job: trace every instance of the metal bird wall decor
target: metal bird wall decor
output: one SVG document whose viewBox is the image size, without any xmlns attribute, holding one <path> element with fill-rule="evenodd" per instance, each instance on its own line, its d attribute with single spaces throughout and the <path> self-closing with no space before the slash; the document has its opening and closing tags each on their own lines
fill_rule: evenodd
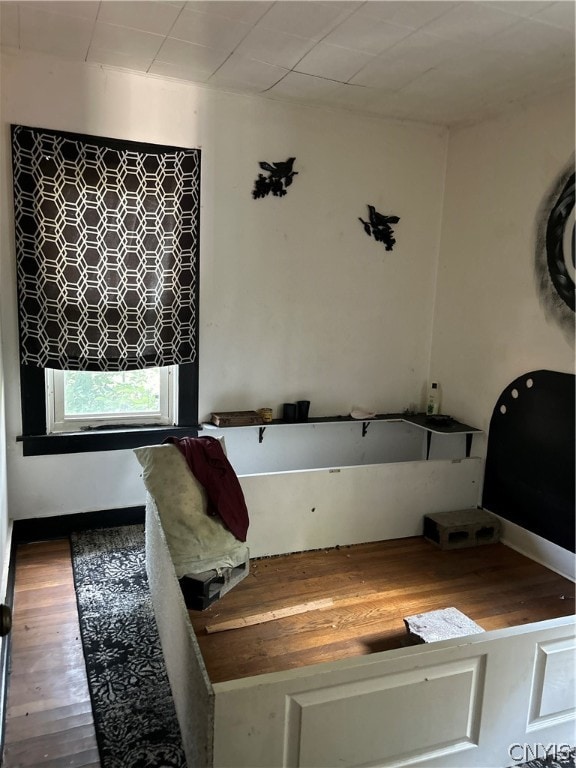
<svg viewBox="0 0 576 768">
<path fill-rule="evenodd" d="M 373 237 L 376 241 L 384 243 L 387 251 L 391 251 L 396 241 L 391 226 L 393 224 L 397 224 L 401 219 L 396 216 L 386 216 L 376 211 L 374 206 L 368 204 L 369 216 L 369 221 L 365 221 L 360 217 L 358 217 L 364 228 L 366 234 Z"/>
<path fill-rule="evenodd" d="M 259 172 L 252 193 L 253 198 L 256 199 L 264 197 L 271 193 L 275 196 L 281 197 L 287 194 L 286 190 L 292 183 L 293 177 L 299 173 L 292 169 L 296 158 L 292 157 L 283 162 L 270 163 L 263 161 L 259 163 L 260 168 L 268 172 L 267 176 Z"/>
</svg>

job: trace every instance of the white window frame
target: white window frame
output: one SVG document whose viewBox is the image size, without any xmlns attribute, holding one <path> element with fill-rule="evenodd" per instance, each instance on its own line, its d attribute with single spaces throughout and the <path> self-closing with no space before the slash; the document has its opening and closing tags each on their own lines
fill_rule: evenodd
<svg viewBox="0 0 576 768">
<path fill-rule="evenodd" d="M 105 414 L 83 414 L 79 416 L 66 416 L 64 410 L 64 371 L 45 368 L 46 404 L 46 416 L 47 434 L 53 433 L 77 431 L 86 431 L 100 427 L 118 428 L 145 425 L 174 425 L 177 420 L 176 408 L 177 398 L 178 366 L 160 367 L 160 408 L 156 411 L 129 412 L 120 412 Z"/>
</svg>

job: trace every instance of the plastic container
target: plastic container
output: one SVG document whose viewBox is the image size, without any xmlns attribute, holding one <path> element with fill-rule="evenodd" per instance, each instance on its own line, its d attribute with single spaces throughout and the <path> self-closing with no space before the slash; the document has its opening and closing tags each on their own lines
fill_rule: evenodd
<svg viewBox="0 0 576 768">
<path fill-rule="evenodd" d="M 440 390 L 438 382 L 433 381 L 430 385 L 427 402 L 426 413 L 428 415 L 436 415 L 440 413 Z"/>
</svg>

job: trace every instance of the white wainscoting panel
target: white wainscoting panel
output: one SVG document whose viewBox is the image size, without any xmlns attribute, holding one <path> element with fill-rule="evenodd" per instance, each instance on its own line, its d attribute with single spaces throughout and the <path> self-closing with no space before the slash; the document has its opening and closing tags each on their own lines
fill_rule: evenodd
<svg viewBox="0 0 576 768">
<path fill-rule="evenodd" d="M 484 680 L 484 656 L 479 656 L 455 662 L 376 677 L 292 695 L 288 698 L 284 765 L 288 768 L 332 768 L 337 765 L 378 766 L 383 754 L 394 755 L 395 765 L 405 765 L 418 758 L 447 755 L 477 745 Z M 424 707 L 430 714 L 416 731 L 405 712 L 417 711 Z M 451 701 L 451 713 L 449 717 L 437 703 Z"/>
<path fill-rule="evenodd" d="M 573 720 L 576 713 L 576 644 L 574 638 L 568 638 L 538 644 L 535 650 L 535 665 L 531 697 L 530 716 L 528 731 L 541 729 L 552 723 Z"/>
<path fill-rule="evenodd" d="M 510 754 L 515 744 L 570 744 L 574 737 L 574 718 L 568 690 L 574 663 L 569 654 L 574 642 L 574 616 L 564 618 L 323 664 L 214 685 L 215 700 L 214 768 L 378 768 L 504 768 L 515 763 Z M 529 730 L 537 723 L 538 731 Z"/>
</svg>

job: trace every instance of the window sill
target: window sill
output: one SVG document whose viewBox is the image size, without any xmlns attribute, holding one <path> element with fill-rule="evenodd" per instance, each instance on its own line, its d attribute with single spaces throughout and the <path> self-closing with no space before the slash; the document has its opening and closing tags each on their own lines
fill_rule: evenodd
<svg viewBox="0 0 576 768">
<path fill-rule="evenodd" d="M 47 435 L 25 435 L 17 437 L 17 441 L 23 443 L 23 456 L 31 456 L 50 455 L 132 449 L 137 447 L 162 443 L 165 438 L 172 436 L 180 438 L 197 436 L 199 425 L 190 426 L 123 428 L 74 432 L 55 433 Z"/>
</svg>

